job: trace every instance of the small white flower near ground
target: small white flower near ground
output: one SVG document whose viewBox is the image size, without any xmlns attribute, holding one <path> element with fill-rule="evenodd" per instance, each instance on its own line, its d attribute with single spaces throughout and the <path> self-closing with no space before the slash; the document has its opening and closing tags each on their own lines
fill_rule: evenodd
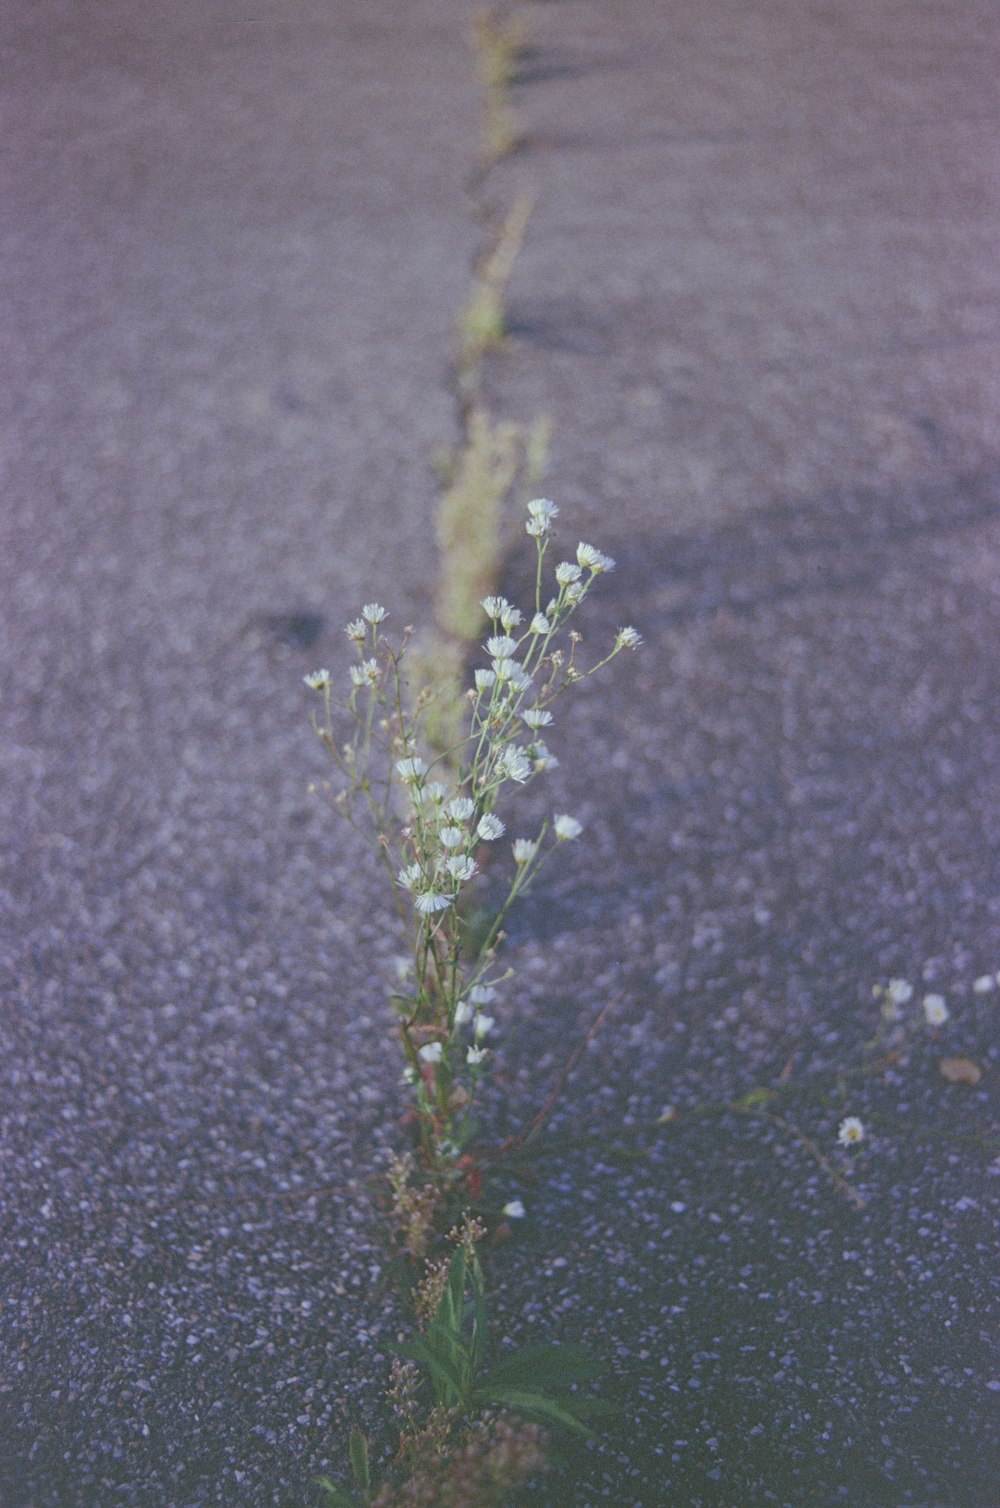
<svg viewBox="0 0 1000 1508">
<path fill-rule="evenodd" d="M 486 641 L 486 649 L 491 659 L 508 658 L 516 654 L 517 644 L 515 640 L 506 635 L 492 636 Z"/>
<path fill-rule="evenodd" d="M 466 1062 L 470 1065 L 475 1066 L 483 1062 L 488 1055 L 489 1049 L 471 1046 L 467 1049 L 466 1056 Z"/>
<path fill-rule="evenodd" d="M 446 861 L 445 868 L 452 879 L 458 883 L 464 883 L 473 878 L 478 870 L 474 861 L 470 857 L 455 856 Z"/>
<path fill-rule="evenodd" d="M 404 784 L 408 785 L 418 782 L 428 770 L 427 764 L 417 756 L 411 756 L 397 761 L 396 766 L 397 772 Z"/>
<path fill-rule="evenodd" d="M 571 816 L 564 814 L 555 815 L 553 826 L 558 841 L 570 841 L 578 838 L 583 831 L 583 825 Z"/>
<path fill-rule="evenodd" d="M 545 709 L 535 707 L 526 710 L 521 713 L 524 722 L 530 727 L 535 729 L 552 724 L 553 720 L 552 713 Z"/>
<path fill-rule="evenodd" d="M 430 891 L 417 897 L 414 903 L 417 911 L 425 915 L 431 915 L 450 908 L 453 897 Z"/>
<path fill-rule="evenodd" d="M 379 604 L 375 603 L 371 603 L 363 606 L 362 611 L 362 616 L 369 623 L 373 625 L 383 622 L 387 615 L 386 609 Z"/>
<path fill-rule="evenodd" d="M 530 628 L 531 633 L 537 635 L 544 635 L 549 633 L 551 629 L 551 625 L 547 617 L 543 613 L 539 612 L 534 615 L 531 621 Z"/>
<path fill-rule="evenodd" d="M 521 624 L 523 616 L 519 609 L 512 607 L 508 607 L 500 616 L 501 625 L 505 631 L 509 633 Z"/>
<path fill-rule="evenodd" d="M 306 685 L 311 689 L 319 691 L 323 691 L 327 689 L 331 686 L 331 679 L 330 672 L 326 669 L 322 669 L 307 675 L 303 678 Z"/>
<path fill-rule="evenodd" d="M 401 869 L 397 876 L 398 883 L 405 889 L 414 889 L 424 878 L 421 866 L 416 862 Z"/>
<path fill-rule="evenodd" d="M 495 684 L 497 679 L 496 672 L 490 669 L 477 669 L 475 672 L 475 684 L 477 691 L 482 692 L 488 690 Z"/>
<path fill-rule="evenodd" d="M 376 685 L 379 679 L 378 662 L 372 658 L 364 661 L 359 665 L 350 667 L 350 676 L 352 682 L 357 688 L 366 684 Z"/>
<path fill-rule="evenodd" d="M 949 1019 L 949 1011 L 943 996 L 937 993 L 925 995 L 922 1002 L 925 1017 L 927 1024 L 933 1027 L 941 1025 Z"/>
<path fill-rule="evenodd" d="M 357 619 L 347 624 L 345 631 L 348 637 L 354 642 L 361 645 L 365 640 L 367 636 L 366 623 L 361 619 Z"/>
<path fill-rule="evenodd" d="M 462 1000 L 456 1007 L 454 1015 L 454 1025 L 461 1026 L 466 1024 L 472 1019 L 473 1011 L 472 1005 L 468 1001 Z"/>
<path fill-rule="evenodd" d="M 987 994 L 994 990 L 997 986 L 997 979 L 994 975 L 986 974 L 977 978 L 974 982 L 972 987 L 974 992 L 978 994 Z"/>
<path fill-rule="evenodd" d="M 495 1025 L 495 1018 L 484 1015 L 477 1015 L 474 1030 L 476 1038 L 479 1039 L 488 1035 Z"/>
<path fill-rule="evenodd" d="M 858 1144 L 865 1139 L 865 1132 L 863 1122 L 856 1116 L 849 1116 L 842 1120 L 838 1129 L 838 1141 L 841 1145 L 846 1147 Z"/>
<path fill-rule="evenodd" d="M 527 511 L 531 517 L 541 519 L 548 523 L 559 514 L 559 508 L 552 500 L 545 498 L 536 498 L 529 501 L 527 505 Z"/>
<path fill-rule="evenodd" d="M 481 605 L 489 618 L 497 622 L 505 611 L 509 611 L 510 605 L 503 596 L 489 596 L 481 601 Z"/>
<path fill-rule="evenodd" d="M 909 1002 L 913 997 L 914 989 L 910 982 L 901 978 L 894 978 L 889 981 L 886 991 L 887 998 L 894 1004 L 903 1005 Z"/>
<path fill-rule="evenodd" d="M 503 1206 L 502 1213 L 509 1218 L 514 1219 L 521 1219 L 525 1217 L 526 1211 L 522 1201 L 519 1199 L 513 1199 Z"/>
<path fill-rule="evenodd" d="M 634 650 L 641 646 L 643 641 L 635 628 L 630 626 L 626 626 L 619 629 L 616 636 L 615 647 Z"/>
<path fill-rule="evenodd" d="M 440 839 L 443 846 L 449 849 L 459 848 L 465 837 L 464 831 L 461 827 L 449 825 L 441 828 L 440 833 Z"/>
<path fill-rule="evenodd" d="M 555 574 L 558 585 L 564 586 L 578 582 L 582 574 L 581 567 L 577 564 L 570 562 L 561 562 L 556 568 Z"/>
<path fill-rule="evenodd" d="M 507 745 L 502 751 L 497 763 L 498 769 L 504 777 L 519 783 L 523 783 L 528 780 L 532 772 L 530 763 L 523 750 L 515 745 Z"/>
<path fill-rule="evenodd" d="M 479 1007 L 489 1004 L 496 998 L 496 989 L 489 985 L 474 985 L 470 991 L 469 997 L 474 1006 Z"/>
<path fill-rule="evenodd" d="M 477 826 L 477 833 L 480 839 L 487 841 L 493 841 L 499 838 L 505 830 L 503 822 L 493 814 L 486 814 L 480 820 Z"/>
<path fill-rule="evenodd" d="M 595 574 L 603 572 L 608 572 L 614 569 L 615 561 L 592 546 L 581 542 L 577 548 L 577 560 L 581 567 L 588 569 Z"/>
<path fill-rule="evenodd" d="M 465 797 L 454 797 L 444 808 L 444 815 L 456 821 L 464 821 L 473 815 L 475 804 L 471 798 Z"/>
<path fill-rule="evenodd" d="M 440 1061 L 442 1054 L 442 1042 L 436 1041 L 427 1044 L 420 1048 L 418 1055 L 424 1062 L 431 1063 L 436 1063 Z"/>
<path fill-rule="evenodd" d="M 537 841 L 521 838 L 513 842 L 513 854 L 516 864 L 521 865 L 529 863 L 533 858 L 537 850 Z"/>
</svg>

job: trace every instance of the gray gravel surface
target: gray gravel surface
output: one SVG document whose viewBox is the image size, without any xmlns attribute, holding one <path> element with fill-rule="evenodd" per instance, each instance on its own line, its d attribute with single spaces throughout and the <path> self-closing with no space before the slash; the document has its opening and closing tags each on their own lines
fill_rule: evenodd
<svg viewBox="0 0 1000 1508">
<path fill-rule="evenodd" d="M 508 1173 L 529 1214 L 492 1262 L 499 1321 L 512 1338 L 585 1338 L 606 1356 L 627 1423 L 526 1496 L 538 1504 L 971 1506 L 1000 1503 L 1000 1351 L 996 1338 L 998 993 L 974 994 L 972 980 L 999 967 L 1000 308 L 996 290 L 999 41 L 992 3 L 537 0 L 516 102 L 526 144 L 474 189 L 499 211 L 525 186 L 540 195 L 510 289 L 512 341 L 488 362 L 487 395 L 499 414 L 554 419 L 551 491 L 569 535 L 592 539 L 619 559 L 589 617 L 588 647 L 631 620 L 647 645 L 561 720 L 553 799 L 588 823 L 542 906 L 512 922 L 518 1005 L 505 1023 L 495 1133 L 518 1127 L 546 1093 L 575 1035 L 609 997 L 617 1006 L 575 1074 L 538 1157 Z M 6 1508 L 305 1503 L 356 1421 L 373 1425 L 397 1318 L 369 1182 L 401 1130 L 383 990 L 398 943 L 374 867 L 307 790 L 325 771 L 306 728 L 302 672 L 347 660 L 341 624 L 374 597 L 402 624 L 427 612 L 434 567 L 432 454 L 458 433 L 447 357 L 481 231 L 467 190 L 478 125 L 465 0 L 239 0 L 230 7 L 12 0 L 3 14 L 2 431 L 2 973 L 0 1502 Z M 873 1033 L 872 983 L 896 974 L 947 995 L 952 1019 L 844 1099 L 833 1085 Z M 785 1078 L 776 1117 L 697 1111 Z M 937 1062 L 963 1053 L 985 1068 L 978 1087 L 946 1084 Z M 837 1120 L 850 1110 L 870 1131 L 855 1162 L 836 1148 Z M 505 584 L 520 594 L 527 557 L 513 544 Z"/>
</svg>

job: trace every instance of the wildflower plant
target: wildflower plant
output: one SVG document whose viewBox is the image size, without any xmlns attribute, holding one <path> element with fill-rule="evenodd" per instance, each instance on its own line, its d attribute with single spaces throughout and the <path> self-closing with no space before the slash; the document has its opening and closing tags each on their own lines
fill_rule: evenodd
<svg viewBox="0 0 1000 1508">
<path fill-rule="evenodd" d="M 576 660 L 581 636 L 569 626 L 599 577 L 614 568 L 613 559 L 582 542 L 574 559 L 558 563 L 551 592 L 544 583 L 558 507 L 546 498 L 529 501 L 525 526 L 536 547 L 534 601 L 525 612 L 498 594 L 483 598 L 483 658 L 465 695 L 466 721 L 455 747 L 438 753 L 423 738 L 429 695 L 408 704 L 403 669 L 410 630 L 395 641 L 385 628 L 386 610 L 368 603 L 346 631 L 355 652 L 346 701 L 337 707 L 331 674 L 323 669 L 304 678 L 324 707 L 312 724 L 346 782 L 334 804 L 373 842 L 413 945 L 405 974 L 392 998 L 403 1059 L 403 1082 L 412 1097 L 424 1170 L 443 1193 L 460 1184 L 471 1163 L 466 1150 L 475 1130 L 473 1105 L 493 1053 L 494 1032 L 510 1009 L 506 990 L 513 973 L 497 960 L 504 920 L 515 901 L 528 895 L 553 851 L 581 835 L 582 825 L 570 814 L 552 813 L 532 835 L 513 837 L 506 893 L 487 925 L 472 933 L 462 903 L 479 880 L 484 858 L 508 838 L 509 808 L 520 793 L 558 765 L 541 734 L 551 735 L 556 705 L 572 687 L 642 641 L 634 628 L 621 628 L 602 657 L 585 669 Z"/>
</svg>

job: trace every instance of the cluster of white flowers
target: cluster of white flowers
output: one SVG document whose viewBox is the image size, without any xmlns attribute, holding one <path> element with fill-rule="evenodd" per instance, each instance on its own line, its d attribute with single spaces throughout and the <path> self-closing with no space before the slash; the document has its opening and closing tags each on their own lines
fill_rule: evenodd
<svg viewBox="0 0 1000 1508">
<path fill-rule="evenodd" d="M 604 657 L 584 672 L 574 662 L 580 634 L 567 632 L 565 648 L 558 647 L 567 623 L 599 576 L 614 570 L 615 561 L 589 543 L 579 542 L 573 559 L 560 561 L 554 569 L 555 593 L 546 603 L 542 595 L 543 563 L 560 509 L 550 499 L 536 497 L 527 506 L 526 530 L 536 543 L 537 567 L 533 607 L 526 613 L 497 593 L 484 598 L 481 605 L 490 625 L 482 645 L 487 664 L 476 667 L 468 696 L 469 720 L 459 762 L 419 751 L 419 715 L 404 706 L 400 668 L 409 630 L 397 647 L 382 633 L 387 611 L 377 602 L 366 603 L 345 630 L 355 652 L 347 708 L 354 720 L 354 741 L 344 746 L 335 734 L 331 709 L 332 675 L 326 668 L 305 676 L 307 687 L 324 695 L 325 722 L 313 725 L 372 819 L 380 850 L 390 861 L 398 888 L 411 898 L 415 920 L 413 963 L 396 997 L 407 1056 L 406 1082 L 415 1088 L 422 1113 L 431 1118 L 436 1097 L 452 1083 L 460 1064 L 470 1071 L 470 1084 L 489 1053 L 486 1043 L 495 1026 L 496 977 L 493 950 L 507 905 L 528 889 L 547 854 L 580 836 L 584 825 L 568 813 L 555 813 L 537 835 L 512 839 L 513 873 L 507 898 L 477 956 L 465 959 L 463 925 L 458 908 L 462 888 L 480 875 L 481 846 L 496 843 L 506 830 L 496 808 L 509 794 L 559 765 L 540 735 L 555 724 L 551 705 L 568 687 L 642 642 L 634 627 L 621 627 Z M 375 751 L 389 749 L 386 771 L 373 768 Z M 506 1212 L 516 1219 L 524 1209 L 513 1200 Z"/>
<path fill-rule="evenodd" d="M 935 1028 L 948 1020 L 950 1014 L 944 996 L 938 993 L 929 993 L 924 996 L 922 1003 L 925 1019 L 928 1025 Z"/>
<path fill-rule="evenodd" d="M 892 978 L 886 986 L 875 985 L 872 992 L 875 998 L 881 1001 L 880 1009 L 883 1020 L 887 1023 L 897 1023 L 904 1020 L 903 1007 L 913 999 L 915 991 L 913 985 L 905 978 Z M 932 1027 L 942 1026 L 949 1018 L 950 1013 L 944 996 L 936 991 L 924 995 L 921 1003 L 925 1023 Z M 978 993 L 992 987 L 992 976 L 984 976 L 972 986 Z"/>
</svg>

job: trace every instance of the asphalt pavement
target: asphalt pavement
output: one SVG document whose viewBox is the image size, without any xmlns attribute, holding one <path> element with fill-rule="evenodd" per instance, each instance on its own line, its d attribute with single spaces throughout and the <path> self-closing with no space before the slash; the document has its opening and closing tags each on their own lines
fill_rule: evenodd
<svg viewBox="0 0 1000 1508">
<path fill-rule="evenodd" d="M 587 654 L 626 621 L 647 641 L 559 721 L 550 799 L 586 823 L 541 904 L 512 918 L 508 951 L 519 980 L 499 1030 L 496 1136 L 525 1124 L 601 1006 L 615 1005 L 568 1084 L 537 1155 L 495 1189 L 528 1211 L 490 1268 L 499 1327 L 513 1339 L 584 1339 L 604 1355 L 626 1423 L 525 1495 L 541 1505 L 987 1507 L 1000 1501 L 1000 1344 L 997 1339 L 999 991 L 972 986 L 1000 968 L 1000 440 L 999 35 L 992 3 L 535 0 L 513 102 L 524 136 L 518 152 L 474 178 L 480 112 L 465 0 L 237 0 L 230 7 L 11 0 L 1 20 L 4 215 L 0 218 L 2 717 L 0 1499 L 5 1508 L 306 1504 L 357 1422 L 375 1429 L 398 1318 L 370 1182 L 403 1132 L 384 995 L 399 942 L 375 864 L 308 789 L 326 773 L 308 726 L 303 673 L 348 662 L 343 627 L 365 601 L 384 601 L 396 625 L 427 620 L 434 580 L 435 453 L 458 442 L 453 326 L 491 213 L 530 189 L 538 198 L 508 291 L 510 341 L 485 361 L 484 396 L 497 416 L 554 425 L 548 479 L 566 546 L 588 539 L 618 560 L 585 624 Z M 878 1024 L 873 984 L 910 979 L 910 1042 L 872 1079 L 845 1082 Z M 532 586 L 513 526 L 503 587 L 513 599 Z M 853 1157 L 836 1143 L 842 1115 L 861 1116 L 867 1136 Z M 971 1059 L 980 1081 L 952 1084 L 939 1070 L 946 1057 Z M 950 1019 L 929 1029 L 919 1003 L 941 993 Z"/>
</svg>

